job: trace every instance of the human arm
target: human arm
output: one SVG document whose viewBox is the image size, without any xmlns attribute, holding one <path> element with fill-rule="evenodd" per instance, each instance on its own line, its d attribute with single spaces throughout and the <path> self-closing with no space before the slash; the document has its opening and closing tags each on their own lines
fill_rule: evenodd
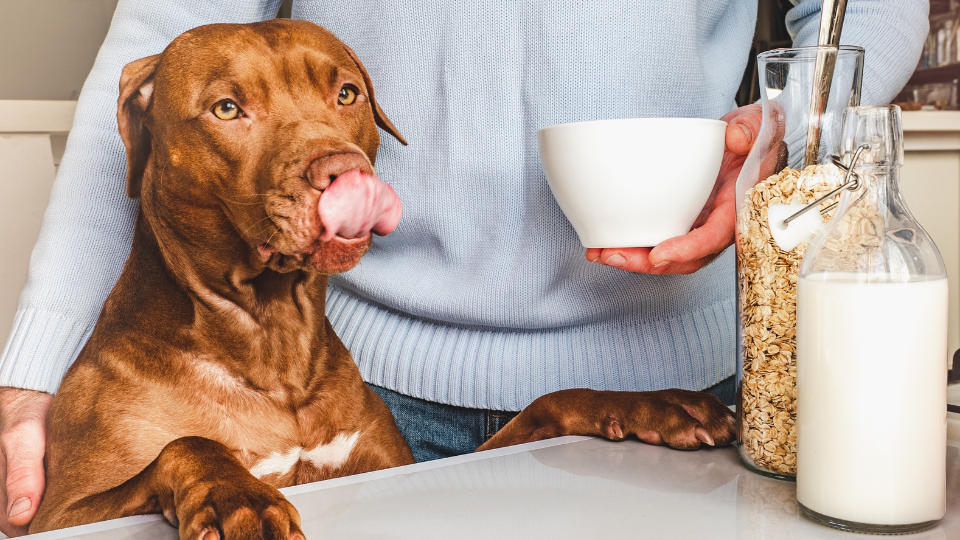
<svg viewBox="0 0 960 540">
<path fill-rule="evenodd" d="M 587 249 L 587 260 L 636 272 L 654 274 L 686 274 L 694 272 L 709 263 L 733 242 L 735 221 L 734 187 L 741 166 L 759 131 L 759 111 L 754 104 L 734 110 L 722 118 L 729 122 L 723 164 L 711 197 L 690 233 L 663 242 L 652 248 L 625 248 Z M 841 43 L 861 46 L 866 49 L 862 98 L 863 105 L 886 103 L 896 95 L 911 75 L 917 63 L 928 29 L 928 3 L 922 0 L 850 0 L 847 8 Z M 816 45 L 819 30 L 820 0 L 802 0 L 788 13 L 786 23 L 796 46 Z"/>
</svg>

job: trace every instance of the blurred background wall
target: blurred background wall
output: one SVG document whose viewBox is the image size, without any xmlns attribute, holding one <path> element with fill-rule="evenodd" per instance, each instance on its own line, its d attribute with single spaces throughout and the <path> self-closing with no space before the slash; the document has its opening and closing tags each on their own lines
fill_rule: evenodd
<svg viewBox="0 0 960 540">
<path fill-rule="evenodd" d="M 117 0 L 32 0 L 26 1 L 0 0 L 0 99 L 75 100 L 107 32 Z"/>
<path fill-rule="evenodd" d="M 0 100 L 20 99 L 39 100 L 76 100 L 108 30 L 118 0 L 0 0 Z M 289 15 L 289 0 L 281 7 L 281 15 Z"/>
</svg>

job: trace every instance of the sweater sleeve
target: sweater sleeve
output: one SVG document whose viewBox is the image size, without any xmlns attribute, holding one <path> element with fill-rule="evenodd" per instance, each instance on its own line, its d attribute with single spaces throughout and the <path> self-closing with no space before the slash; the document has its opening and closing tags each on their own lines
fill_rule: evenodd
<svg viewBox="0 0 960 540">
<path fill-rule="evenodd" d="M 846 11 L 841 37 L 841 44 L 856 45 L 865 48 L 861 105 L 875 105 L 889 103 L 903 87 L 917 66 L 929 29 L 929 2 L 925 0 L 849 0 Z M 787 29 L 793 37 L 795 46 L 816 46 L 818 38 L 821 0 L 803 0 L 787 13 Z"/>
<path fill-rule="evenodd" d="M 116 120 L 116 105 L 121 68 L 133 60 L 161 52 L 174 37 L 191 28 L 213 22 L 247 23 L 274 17 L 281 0 L 174 0 L 156 1 L 120 0 L 108 33 L 80 95 L 72 129 L 30 261 L 28 277 L 21 294 L 10 335 L 0 358 L 0 386 L 11 386 L 53 392 L 91 334 L 105 300 L 119 276 L 130 249 L 138 203 L 125 196 L 125 155 Z"/>
</svg>

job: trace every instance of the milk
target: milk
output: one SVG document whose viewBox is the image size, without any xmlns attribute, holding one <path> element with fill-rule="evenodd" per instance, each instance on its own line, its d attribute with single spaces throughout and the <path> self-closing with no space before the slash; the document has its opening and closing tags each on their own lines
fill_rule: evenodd
<svg viewBox="0 0 960 540">
<path fill-rule="evenodd" d="M 894 525 L 916 524 L 940 519 L 945 515 L 947 323 L 947 279 L 857 284 L 853 274 L 813 274 L 799 281 L 797 307 L 798 467 L 797 500 L 808 509 L 830 517 L 865 524 Z"/>
</svg>

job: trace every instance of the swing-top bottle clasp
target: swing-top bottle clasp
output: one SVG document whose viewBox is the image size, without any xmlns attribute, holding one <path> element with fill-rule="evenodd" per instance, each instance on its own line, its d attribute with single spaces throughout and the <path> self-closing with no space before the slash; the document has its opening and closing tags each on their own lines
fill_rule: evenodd
<svg viewBox="0 0 960 540">
<path fill-rule="evenodd" d="M 862 153 L 870 148 L 870 144 L 862 144 L 855 152 L 849 165 L 844 165 L 839 157 L 831 154 L 830 159 L 833 164 L 844 172 L 844 179 L 842 184 L 822 197 L 806 206 L 783 220 L 783 225 L 786 226 L 792 221 L 844 190 L 856 191 L 862 184 L 860 176 L 854 170 L 861 157 Z M 838 202 L 835 202 L 820 210 L 821 216 L 827 213 L 837 206 Z"/>
</svg>

